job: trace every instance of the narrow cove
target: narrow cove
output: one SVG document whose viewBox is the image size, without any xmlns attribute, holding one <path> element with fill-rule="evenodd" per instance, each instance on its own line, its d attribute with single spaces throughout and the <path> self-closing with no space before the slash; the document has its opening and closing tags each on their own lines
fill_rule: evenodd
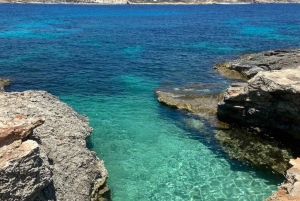
<svg viewBox="0 0 300 201">
<path fill-rule="evenodd" d="M 261 5 L 159 6 L 131 6 L 41 5 L 3 5 L 0 12 L 1 20 L 0 46 L 3 51 L 0 58 L 0 68 L 3 77 L 11 79 L 13 84 L 6 91 L 19 91 L 36 89 L 49 91 L 74 108 L 78 113 L 87 115 L 94 130 L 88 141 L 89 148 L 97 153 L 98 157 L 104 161 L 109 173 L 108 184 L 112 191 L 113 201 L 134 200 L 203 200 L 207 201 L 222 200 L 242 201 L 240 200 L 262 201 L 275 191 L 284 178 L 269 171 L 253 168 L 231 159 L 223 153 L 213 135 L 212 129 L 203 122 L 187 114 L 165 107 L 157 102 L 153 89 L 158 87 L 175 89 L 186 84 L 200 83 L 214 85 L 202 92 L 223 92 L 230 82 L 212 69 L 215 63 L 236 58 L 242 53 L 299 46 L 299 5 Z M 32 13 L 31 17 L 27 15 L 17 15 L 17 13 Z"/>
</svg>

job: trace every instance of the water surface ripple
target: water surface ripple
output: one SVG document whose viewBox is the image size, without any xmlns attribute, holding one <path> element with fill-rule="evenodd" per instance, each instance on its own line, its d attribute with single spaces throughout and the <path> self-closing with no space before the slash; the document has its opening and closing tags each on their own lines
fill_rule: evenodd
<svg viewBox="0 0 300 201">
<path fill-rule="evenodd" d="M 233 59 L 244 53 L 271 49 L 296 47 L 300 45 L 300 5 L 254 5 L 150 6 L 126 5 L 110 6 L 88 5 L 22 5 L 0 4 L 0 64 L 1 76 L 10 78 L 14 84 L 6 90 L 15 91 L 34 89 L 46 90 L 58 96 L 81 113 L 88 116 L 94 131 L 88 142 L 89 148 L 95 151 L 100 158 L 104 160 L 110 176 L 108 183 L 112 190 L 113 201 L 184 200 L 215 201 L 227 200 L 234 201 L 262 201 L 275 191 L 282 178 L 267 171 L 253 168 L 230 159 L 221 151 L 212 131 L 205 123 L 190 116 L 158 104 L 152 90 L 156 87 L 174 88 L 193 83 L 214 84 L 206 92 L 224 90 L 230 81 L 219 76 L 211 67 L 217 62 Z"/>
</svg>

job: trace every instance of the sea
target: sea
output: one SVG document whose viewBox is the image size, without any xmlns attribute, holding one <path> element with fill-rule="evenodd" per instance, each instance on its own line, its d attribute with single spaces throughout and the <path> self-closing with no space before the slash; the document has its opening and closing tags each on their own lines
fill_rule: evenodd
<svg viewBox="0 0 300 201">
<path fill-rule="evenodd" d="M 45 90 L 57 96 L 81 114 L 87 115 L 94 131 L 87 141 L 88 148 L 96 152 L 97 156 L 104 161 L 109 174 L 108 183 L 113 201 L 263 201 L 275 191 L 284 178 L 267 169 L 254 167 L 244 162 L 240 162 L 227 156 L 214 136 L 214 129 L 202 120 L 190 114 L 160 104 L 153 90 L 157 88 L 168 89 L 178 89 L 183 86 L 199 85 L 208 86 L 200 89 L 198 93 L 224 92 L 232 80 L 220 76 L 212 67 L 219 62 L 236 59 L 243 54 L 273 49 L 300 47 L 300 4 L 215 5 L 84 5 L 26 4 L 0 4 L 0 77 L 8 78 L 13 82 L 5 91 Z"/>
</svg>

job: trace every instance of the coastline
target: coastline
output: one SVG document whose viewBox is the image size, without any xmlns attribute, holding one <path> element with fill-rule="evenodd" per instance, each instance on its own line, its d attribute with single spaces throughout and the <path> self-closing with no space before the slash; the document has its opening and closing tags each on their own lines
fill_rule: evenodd
<svg viewBox="0 0 300 201">
<path fill-rule="evenodd" d="M 0 122 L 0 175 L 1 173 L 0 184 L 1 190 L 0 197 L 7 200 L 71 200 L 94 201 L 110 201 L 110 191 L 106 184 L 108 174 L 103 162 L 96 156 L 95 152 L 89 150 L 86 145 L 86 138 L 89 137 L 93 129 L 89 125 L 87 117 L 76 113 L 73 109 L 56 97 L 44 91 L 2 92 L 0 94 L 0 109 L 1 113 Z M 37 161 L 32 164 L 32 160 Z"/>
<path fill-rule="evenodd" d="M 300 136 L 298 127 L 300 126 L 298 104 L 300 76 L 299 72 L 300 62 L 298 55 L 300 49 L 284 49 L 282 50 L 273 50 L 243 55 L 239 59 L 227 62 L 217 64 L 213 67 L 222 75 L 233 79 L 233 83 L 229 87 L 224 94 L 222 100 L 216 104 L 217 99 L 211 101 L 210 110 L 218 110 L 213 114 L 220 121 L 229 124 L 229 128 L 217 127 L 215 136 L 220 143 L 223 150 L 231 157 L 242 161 L 246 161 L 255 166 L 269 166 L 272 171 L 285 175 L 287 180 L 279 187 L 279 191 L 275 193 L 267 200 L 279 200 L 290 199 L 295 200 L 299 199 L 300 191 L 298 183 L 294 178 L 299 176 L 299 168 L 295 171 L 295 167 L 290 169 L 290 164 L 294 165 L 293 158 L 299 157 L 299 153 Z M 181 95 L 179 91 L 163 92 L 157 91 L 158 101 L 172 107 L 185 110 L 190 112 L 209 122 L 207 115 L 199 114 L 202 108 L 206 108 L 206 105 L 202 105 L 198 103 L 198 94 L 192 91 L 187 95 Z M 293 153 L 289 153 L 291 149 Z"/>
</svg>

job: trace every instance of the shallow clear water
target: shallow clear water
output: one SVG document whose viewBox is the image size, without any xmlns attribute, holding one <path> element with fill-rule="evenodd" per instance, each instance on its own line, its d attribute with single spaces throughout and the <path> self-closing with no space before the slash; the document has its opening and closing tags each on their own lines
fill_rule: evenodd
<svg viewBox="0 0 300 201">
<path fill-rule="evenodd" d="M 220 149 L 218 142 L 214 139 L 213 132 L 205 123 L 191 116 L 161 105 L 157 102 L 153 91 L 155 87 L 173 88 L 192 83 L 209 83 L 214 85 L 204 91 L 223 91 L 230 82 L 213 71 L 212 66 L 217 62 L 236 58 L 243 53 L 271 49 L 295 47 L 300 46 L 300 5 L 266 5 L 154 6 L 131 6 L 43 5 L 10 5 L 0 4 L 0 68 L 1 76 L 10 78 L 14 84 L 6 89 L 10 91 L 18 91 L 30 89 L 39 89 L 46 90 L 58 96 L 81 113 L 87 114 L 94 131 L 87 145 L 104 160 L 110 176 L 108 183 L 112 191 L 112 196 L 114 201 L 167 200 L 226 200 L 239 201 L 244 200 L 259 201 L 263 200 L 276 190 L 283 178 L 266 171 L 246 166 L 234 160 L 230 160 Z"/>
</svg>

